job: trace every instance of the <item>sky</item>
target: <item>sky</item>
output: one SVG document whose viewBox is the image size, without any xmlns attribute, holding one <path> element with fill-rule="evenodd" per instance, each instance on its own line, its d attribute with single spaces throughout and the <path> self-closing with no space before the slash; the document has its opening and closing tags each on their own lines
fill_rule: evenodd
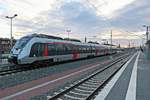
<svg viewBox="0 0 150 100">
<path fill-rule="evenodd" d="M 39 33 L 57 36 L 64 37 L 62 38 L 68 37 L 67 29 L 72 31 L 69 34 L 69 38 L 73 38 L 82 40 L 86 37 L 88 41 L 97 41 L 101 43 L 106 42 L 106 41 L 110 42 L 110 34 L 112 29 L 113 44 L 127 46 L 129 45 L 134 46 L 142 45 L 145 40 L 145 27 L 142 25 L 150 25 L 150 5 L 149 0 L 42 0 L 44 1 L 38 0 L 0 0 L 0 37 L 6 38 L 10 38 L 10 19 L 5 18 L 5 16 L 12 16 L 15 14 L 19 15 L 13 19 L 13 37 L 17 39 L 27 35 L 35 33 Z"/>
</svg>

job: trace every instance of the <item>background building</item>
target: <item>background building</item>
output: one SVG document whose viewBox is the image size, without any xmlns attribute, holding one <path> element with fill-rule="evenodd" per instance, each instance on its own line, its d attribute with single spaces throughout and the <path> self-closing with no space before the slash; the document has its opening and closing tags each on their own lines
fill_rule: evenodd
<svg viewBox="0 0 150 100">
<path fill-rule="evenodd" d="M 6 38 L 0 38 L 0 51 L 2 54 L 7 53 L 9 53 L 11 48 L 10 43 L 10 39 Z M 13 46 L 15 44 L 16 40 L 14 38 L 13 42 Z"/>
</svg>

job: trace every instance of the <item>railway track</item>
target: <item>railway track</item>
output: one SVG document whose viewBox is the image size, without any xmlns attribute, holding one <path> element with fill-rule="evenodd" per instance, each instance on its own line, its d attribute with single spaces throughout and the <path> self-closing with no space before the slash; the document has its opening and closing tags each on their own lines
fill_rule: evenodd
<svg viewBox="0 0 150 100">
<path fill-rule="evenodd" d="M 1 70 L 0 72 L 0 76 L 8 75 L 14 73 L 20 72 L 30 70 L 32 70 L 24 66 L 21 68 L 19 67 L 21 66 L 14 66 L 16 65 L 12 66 L 12 68 L 5 70 Z"/>
<path fill-rule="evenodd" d="M 45 68 L 42 66 L 43 67 L 37 66 L 39 67 L 28 65 L 20 65 L 22 66 L 16 65 L 14 65 L 4 70 L 0 70 L 0 76 L 8 75 L 11 74 L 25 71 L 32 70 L 39 68 Z M 50 66 L 53 65 L 57 65 L 57 63 L 53 63 L 55 64 L 50 64 Z M 61 62 L 58 64 L 62 64 L 66 62 Z M 49 66 L 44 66 L 47 67 Z M 92 58 L 91 57 L 91 59 L 92 59 Z M 83 60 L 84 60 L 84 59 L 83 58 Z M 30 66 L 32 67 L 29 67 Z"/>
<path fill-rule="evenodd" d="M 119 70 L 128 60 L 130 58 L 129 55 L 125 55 L 127 56 L 123 56 L 122 58 L 118 58 L 117 60 L 101 69 L 89 76 L 81 80 L 70 85 L 66 87 L 65 87 L 64 91 L 62 88 L 60 91 L 53 93 L 55 94 L 51 96 L 47 96 L 47 99 L 50 100 L 89 100 L 93 99 L 96 94 L 97 94 L 100 89 L 102 89 L 102 88 Z M 111 74 L 107 75 L 107 77 L 103 77 L 102 79 L 102 77 L 105 73 L 112 68 L 114 68 L 111 66 L 117 66 L 115 70 L 113 70 Z"/>
</svg>

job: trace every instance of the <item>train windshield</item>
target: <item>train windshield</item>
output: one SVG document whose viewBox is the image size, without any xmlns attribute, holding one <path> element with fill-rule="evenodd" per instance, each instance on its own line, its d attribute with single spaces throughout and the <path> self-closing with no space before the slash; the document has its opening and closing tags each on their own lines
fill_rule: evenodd
<svg viewBox="0 0 150 100">
<path fill-rule="evenodd" d="M 26 45 L 29 40 L 31 40 L 32 37 L 24 37 L 20 39 L 16 42 L 16 43 L 14 47 L 18 49 L 22 48 Z"/>
</svg>

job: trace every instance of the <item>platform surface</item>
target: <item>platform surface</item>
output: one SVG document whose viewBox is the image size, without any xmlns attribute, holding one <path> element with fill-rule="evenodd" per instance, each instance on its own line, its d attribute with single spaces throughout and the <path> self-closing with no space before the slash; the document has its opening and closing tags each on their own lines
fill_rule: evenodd
<svg viewBox="0 0 150 100">
<path fill-rule="evenodd" d="M 138 51 L 140 52 L 135 53 L 131 58 L 119 71 L 110 81 L 99 93 L 96 97 L 95 100 L 150 100 L 150 60 L 147 60 L 145 56 L 142 52 Z"/>
</svg>

